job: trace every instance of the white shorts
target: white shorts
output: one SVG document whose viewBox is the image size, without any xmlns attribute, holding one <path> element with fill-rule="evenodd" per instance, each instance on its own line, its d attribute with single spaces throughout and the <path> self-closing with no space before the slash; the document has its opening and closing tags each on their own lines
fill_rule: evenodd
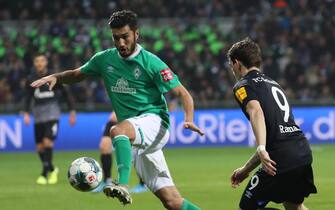
<svg viewBox="0 0 335 210">
<path fill-rule="evenodd" d="M 131 123 L 135 129 L 136 136 L 132 147 L 133 163 L 138 175 L 152 192 L 155 192 L 160 189 L 166 187 L 170 186 L 174 186 L 174 184 L 167 165 L 162 149 L 168 141 L 169 137 L 169 131 L 162 124 L 162 120 L 158 115 L 154 114 L 144 114 L 140 116 L 127 119 Z"/>
</svg>

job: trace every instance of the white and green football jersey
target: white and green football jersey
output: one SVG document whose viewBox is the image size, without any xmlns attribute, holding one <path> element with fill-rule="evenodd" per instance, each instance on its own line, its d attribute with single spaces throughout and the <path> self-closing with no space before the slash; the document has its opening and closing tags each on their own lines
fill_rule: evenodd
<svg viewBox="0 0 335 210">
<path fill-rule="evenodd" d="M 122 58 L 119 54 L 116 48 L 109 49 L 97 53 L 85 64 L 80 68 L 82 73 L 100 77 L 103 79 L 107 91 L 113 107 L 119 121 L 132 117 L 138 116 L 145 113 L 154 113 L 159 115 L 168 128 L 169 124 L 169 118 L 167 106 L 163 93 L 167 92 L 172 89 L 180 85 L 179 79 L 169 68 L 164 62 L 155 55 L 144 49 L 138 44 L 134 53 L 129 58 Z"/>
</svg>

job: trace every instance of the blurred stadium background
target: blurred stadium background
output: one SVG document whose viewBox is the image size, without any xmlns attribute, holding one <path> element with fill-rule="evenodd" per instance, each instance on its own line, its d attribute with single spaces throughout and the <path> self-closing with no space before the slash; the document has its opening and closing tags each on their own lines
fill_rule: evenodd
<svg viewBox="0 0 335 210">
<path fill-rule="evenodd" d="M 107 20 L 113 11 L 124 9 L 134 10 L 140 16 L 140 44 L 155 53 L 167 63 L 193 95 L 197 109 L 196 121 L 206 132 L 206 138 L 201 138 L 181 130 L 179 124 L 182 119 L 180 107 L 172 96 L 167 96 L 177 107 L 172 113 L 172 135 L 166 153 L 173 176 L 182 193 L 204 209 L 213 210 L 225 210 L 236 209 L 244 185 L 235 191 L 230 188 L 229 177 L 232 170 L 242 164 L 252 154 L 253 136 L 245 118 L 235 105 L 232 94 L 234 79 L 229 71 L 225 54 L 232 43 L 248 36 L 257 41 L 263 49 L 264 72 L 281 84 L 294 107 L 297 119 L 311 141 L 314 153 L 315 180 L 320 192 L 305 201 L 312 210 L 334 210 L 335 172 L 333 161 L 335 155 L 335 0 L 255 0 L 251 1 L 233 0 L 96 0 L 0 0 L 0 192 L 0 209 L 6 210 L 19 209 L 121 209 L 119 204 L 102 196 L 76 192 L 67 183 L 66 170 L 71 161 L 79 156 L 91 156 L 98 159 L 98 146 L 102 127 L 107 120 L 110 106 L 101 81 L 93 79 L 70 86 L 79 113 L 77 125 L 73 128 L 67 125 L 67 115 L 64 114 L 56 147 L 55 162 L 61 169 L 61 180 L 57 186 L 35 186 L 35 179 L 38 175 L 40 164 L 34 151 L 33 126 L 23 126 L 21 112 L 27 76 L 32 73 L 32 55 L 37 52 L 46 52 L 49 58 L 49 71 L 56 72 L 81 66 L 96 52 L 113 46 Z M 155 210 L 163 208 L 150 193 L 135 195 L 134 205 L 122 209 L 132 209 Z"/>
</svg>

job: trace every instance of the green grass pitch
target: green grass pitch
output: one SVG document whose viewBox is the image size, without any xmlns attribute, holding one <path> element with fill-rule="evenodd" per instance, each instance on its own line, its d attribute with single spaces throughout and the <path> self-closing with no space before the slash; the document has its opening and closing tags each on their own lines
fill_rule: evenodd
<svg viewBox="0 0 335 210">
<path fill-rule="evenodd" d="M 124 207 L 116 200 L 107 198 L 101 193 L 97 194 L 80 192 L 76 191 L 68 184 L 66 173 L 68 165 L 76 158 L 82 156 L 89 156 L 99 160 L 99 156 L 98 151 L 83 151 L 79 152 L 56 152 L 54 156 L 56 165 L 60 168 L 60 179 L 58 184 L 54 185 L 39 186 L 35 184 L 35 180 L 40 172 L 40 163 L 35 153 L 0 153 L 0 210 L 116 210 L 120 209 L 125 210 L 160 210 L 164 209 L 157 198 L 153 194 L 149 192 L 133 195 L 133 204 L 128 206 Z M 250 156 L 255 149 L 249 148 L 244 148 L 230 147 L 228 148 L 208 148 L 186 149 L 166 149 L 165 154 L 173 177 L 176 184 L 182 195 L 198 205 L 204 210 L 232 210 L 236 209 L 242 192 L 247 182 L 245 182 L 237 189 L 232 189 L 230 185 L 229 178 L 233 169 L 242 165 Z M 313 146 L 314 158 L 314 170 L 315 182 L 318 188 L 318 194 L 311 195 L 308 199 L 305 200 L 305 204 L 312 210 L 335 210 L 335 169 L 334 165 L 335 155 L 335 145 L 325 145 L 323 146 Z M 135 185 L 137 181 L 134 171 L 132 171 L 131 185 Z M 271 203 L 269 206 L 275 207 L 283 209 L 281 205 Z M 115 166 L 113 169 L 113 178 L 116 175 Z"/>
</svg>

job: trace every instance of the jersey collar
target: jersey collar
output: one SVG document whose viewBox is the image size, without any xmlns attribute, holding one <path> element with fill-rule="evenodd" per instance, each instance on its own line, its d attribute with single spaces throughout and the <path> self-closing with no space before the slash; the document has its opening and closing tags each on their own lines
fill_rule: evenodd
<svg viewBox="0 0 335 210">
<path fill-rule="evenodd" d="M 140 52 L 142 48 L 142 47 L 141 45 L 137 43 L 134 51 L 132 54 L 125 58 L 120 55 L 118 51 L 118 53 L 119 57 L 126 60 L 130 60 L 137 56 Z"/>
<path fill-rule="evenodd" d="M 250 69 L 250 71 L 242 78 L 245 78 L 246 76 L 256 73 L 254 74 L 260 73 L 259 69 Z"/>
</svg>

